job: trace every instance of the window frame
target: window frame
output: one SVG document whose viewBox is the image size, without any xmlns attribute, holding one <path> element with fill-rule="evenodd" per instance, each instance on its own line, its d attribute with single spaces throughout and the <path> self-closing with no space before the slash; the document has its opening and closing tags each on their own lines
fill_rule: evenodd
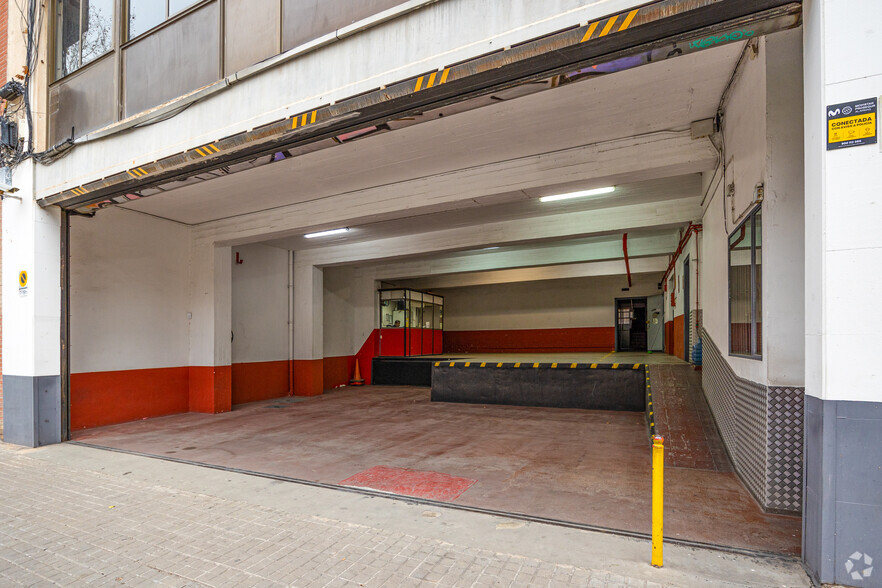
<svg viewBox="0 0 882 588">
<path fill-rule="evenodd" d="M 78 38 L 77 67 L 69 72 L 63 74 L 59 64 L 63 59 L 60 53 L 60 46 L 58 19 L 59 7 L 63 6 L 63 0 L 54 0 L 51 4 L 51 20 L 49 27 L 51 32 L 50 41 L 52 73 L 48 86 L 74 75 L 89 66 L 104 59 L 109 55 L 114 53 L 118 47 L 119 31 L 118 27 L 120 14 L 120 0 L 112 0 L 111 31 L 111 41 L 109 49 L 100 55 L 96 56 L 86 63 L 83 63 L 83 35 L 85 2 L 81 2 L 79 6 L 78 25 Z M 123 0 L 127 6 L 128 0 Z"/>
<path fill-rule="evenodd" d="M 136 42 L 149 35 L 183 18 L 201 7 L 215 1 L 213 0 L 196 0 L 188 6 L 170 15 L 170 0 L 162 0 L 165 5 L 165 18 L 154 26 L 143 31 L 134 36 L 130 36 L 129 28 L 130 0 L 118 0 L 120 5 L 120 18 L 118 23 L 120 27 L 121 48 L 125 49 L 129 45 Z"/>
<path fill-rule="evenodd" d="M 760 230 L 762 230 L 762 203 L 752 209 L 727 237 L 727 288 L 728 310 L 728 356 L 756 360 L 763 360 L 763 342 L 761 332 L 759 338 L 757 325 L 762 325 L 760 305 L 762 297 L 762 261 L 757 268 L 757 245 L 756 218 L 760 216 Z M 746 354 L 732 351 L 732 283 L 731 279 L 732 257 L 731 238 L 749 223 L 751 229 L 750 260 L 750 340 L 751 353 Z M 762 234 L 760 234 L 760 252 L 762 249 Z M 756 290 L 759 283 L 759 291 Z"/>
</svg>

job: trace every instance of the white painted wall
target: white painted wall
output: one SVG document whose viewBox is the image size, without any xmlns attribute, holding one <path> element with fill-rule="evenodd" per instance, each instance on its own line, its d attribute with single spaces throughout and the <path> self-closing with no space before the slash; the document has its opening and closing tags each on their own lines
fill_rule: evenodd
<svg viewBox="0 0 882 588">
<path fill-rule="evenodd" d="M 293 359 L 300 360 L 322 359 L 324 355 L 324 331 L 323 322 L 324 316 L 323 305 L 324 299 L 323 276 L 323 270 L 306 260 L 299 259 L 300 254 L 295 251 L 293 269 L 294 301 L 293 330 Z"/>
<path fill-rule="evenodd" d="M 723 120 L 724 155 L 727 161 L 726 176 L 722 185 L 735 183 L 734 198 L 728 198 L 726 222 L 727 231 L 731 232 L 734 228 L 753 207 L 755 187 L 766 180 L 767 151 L 767 133 L 766 106 L 767 86 L 766 59 L 768 55 L 767 36 L 757 41 L 758 53 L 749 50 L 741 74 L 735 82 L 725 109 Z M 798 63 L 792 63 L 793 67 L 798 67 Z"/>
<path fill-rule="evenodd" d="M 197 365 L 227 365 L 232 362 L 279 361 L 289 359 L 288 322 L 288 251 L 262 245 L 221 248 L 192 246 L 189 227 L 118 208 L 111 208 L 92 218 L 73 217 L 71 235 L 71 360 L 73 373 Z M 232 262 L 238 251 L 243 264 Z M 231 344 L 230 330 L 236 334 Z"/>
<path fill-rule="evenodd" d="M 59 350 L 60 328 L 60 213 L 57 209 L 43 210 L 33 202 L 33 162 L 27 161 L 19 165 L 12 179 L 13 185 L 19 188 L 19 192 L 2 200 L 2 275 L 3 373 L 8 375 L 27 376 L 56 376 L 60 374 L 60 355 Z M 20 295 L 18 281 L 19 271 L 27 271 L 29 278 L 25 295 Z"/>
<path fill-rule="evenodd" d="M 114 207 L 91 218 L 73 217 L 71 233 L 71 365 L 73 373 L 198 365 L 227 365 L 232 362 L 278 361 L 288 359 L 288 252 L 259 244 L 235 248 L 246 263 L 234 265 L 230 248 L 192 247 L 189 227 Z M 230 331 L 236 334 L 231 344 Z"/>
<path fill-rule="evenodd" d="M 323 281 L 324 295 L 323 313 L 324 331 L 324 356 L 329 357 L 348 356 L 356 353 L 360 344 L 355 336 L 356 298 L 356 290 L 358 286 L 355 282 L 356 269 L 352 267 L 325 268 Z M 369 312 L 374 312 L 372 307 Z"/>
<path fill-rule="evenodd" d="M 71 371 L 75 373 L 187 366 L 189 350 L 189 322 L 187 316 L 189 301 L 189 229 L 183 225 L 116 208 L 110 208 L 91 218 L 73 217 L 71 226 Z"/>
<path fill-rule="evenodd" d="M 709 196 L 708 208 L 702 220 L 703 227 L 701 245 L 702 249 L 701 278 L 701 303 L 703 311 L 703 327 L 723 354 L 728 354 L 728 233 L 723 220 L 723 183 Z"/>
<path fill-rule="evenodd" d="M 759 39 L 759 54 L 744 61 L 743 69 L 732 90 L 725 108 L 723 130 L 727 166 L 725 178 L 710 198 L 703 219 L 701 278 L 701 290 L 704 327 L 738 376 L 763 384 L 767 381 L 766 354 L 762 360 L 747 359 L 728 355 L 729 338 L 728 285 L 728 236 L 748 212 L 753 209 L 754 190 L 756 185 L 766 180 L 766 96 L 765 39 Z M 725 186 L 734 183 L 734 198 L 724 197 Z M 772 327 L 764 324 L 764 335 Z"/>
<path fill-rule="evenodd" d="M 761 39 L 758 56 L 748 60 L 727 104 L 724 129 L 727 166 L 726 178 L 709 197 L 703 221 L 701 276 L 701 298 L 704 326 L 737 375 L 761 384 L 785 386 L 803 386 L 806 355 L 799 336 L 805 329 L 803 277 L 803 221 L 804 198 L 803 169 L 800 146 L 802 140 L 801 117 L 801 30 L 780 33 Z M 753 210 L 754 188 L 759 183 L 764 183 L 762 272 L 763 282 L 763 358 L 759 360 L 728 356 L 728 238 L 746 212 Z M 732 199 L 724 197 L 725 185 L 735 184 L 734 213 Z M 708 173 L 710 187 L 716 186 L 716 180 Z"/>
<path fill-rule="evenodd" d="M 232 252 L 230 247 L 217 247 L 212 243 L 204 243 L 195 239 L 191 231 L 189 243 L 189 311 L 192 316 L 190 326 L 189 366 L 226 366 L 231 364 L 232 357 L 230 333 L 232 329 L 232 315 L 231 264 Z"/>
<path fill-rule="evenodd" d="M 289 308 L 288 291 L 289 251 L 269 246 L 256 244 L 232 247 L 232 329 L 234 336 L 231 346 L 232 363 L 243 363 L 287 360 L 289 356 L 288 341 Z M 236 263 L 237 252 L 242 263 Z"/>
<path fill-rule="evenodd" d="M 324 301 L 323 310 L 324 332 L 323 336 L 325 357 L 335 357 L 353 355 L 359 351 L 378 324 L 377 294 L 380 284 L 376 277 L 377 267 L 333 267 L 323 269 Z"/>
<path fill-rule="evenodd" d="M 804 229 L 805 197 L 803 147 L 802 69 L 798 66 L 802 61 L 802 30 L 780 32 L 766 38 L 767 97 L 766 101 L 767 133 L 767 164 L 765 198 L 763 206 L 763 336 L 764 354 L 767 358 L 768 382 L 769 386 L 805 386 L 805 314 Z"/>
<path fill-rule="evenodd" d="M 855 308 L 861 308 L 867 300 L 877 300 L 882 294 L 882 233 L 879 229 L 880 210 L 879 187 L 882 183 L 882 154 L 878 145 L 826 152 L 826 105 L 880 96 L 882 92 L 882 61 L 868 56 L 882 55 L 882 3 L 865 0 L 811 0 L 806 3 L 804 74 L 805 190 L 805 239 L 806 393 L 828 400 L 882 401 L 882 371 L 878 367 L 876 347 L 868 342 L 878 339 L 878 320 L 854 320 Z"/>
<path fill-rule="evenodd" d="M 569 328 L 582 327 L 613 327 L 615 323 L 614 298 L 650 296 L 658 293 L 659 273 L 633 275 L 633 285 L 629 292 L 622 292 L 622 288 L 627 286 L 627 279 L 625 275 L 498 284 L 433 290 L 445 297 L 444 329 L 448 331 Z"/>
</svg>

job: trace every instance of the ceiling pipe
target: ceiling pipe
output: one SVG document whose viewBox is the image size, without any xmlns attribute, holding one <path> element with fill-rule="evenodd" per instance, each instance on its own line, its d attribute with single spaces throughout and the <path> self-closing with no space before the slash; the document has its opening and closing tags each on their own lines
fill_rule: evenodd
<svg viewBox="0 0 882 588">
<path fill-rule="evenodd" d="M 692 234 L 702 232 L 703 228 L 703 224 L 698 224 L 690 223 L 690 224 L 680 241 L 676 250 L 672 257 L 668 267 L 663 276 L 662 283 L 666 284 L 669 275 L 673 270 L 677 261 L 682 253 Z"/>
</svg>

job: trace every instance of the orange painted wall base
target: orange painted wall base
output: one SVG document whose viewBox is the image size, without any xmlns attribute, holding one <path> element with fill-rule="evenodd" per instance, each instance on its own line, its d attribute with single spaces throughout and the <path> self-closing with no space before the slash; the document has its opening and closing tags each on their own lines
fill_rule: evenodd
<svg viewBox="0 0 882 588">
<path fill-rule="evenodd" d="M 500 353 L 533 352 L 537 353 L 595 351 L 611 351 L 615 349 L 615 327 L 587 327 L 581 328 L 499 330 L 463 331 L 444 331 L 444 353 Z"/>
<path fill-rule="evenodd" d="M 315 359 L 311 360 L 293 360 L 293 370 L 294 396 L 314 396 L 321 395 L 324 389 L 324 378 L 323 359 Z"/>
<path fill-rule="evenodd" d="M 289 361 L 283 359 L 282 361 L 239 363 L 232 364 L 232 404 L 234 405 L 282 397 L 290 395 L 289 374 Z"/>
<path fill-rule="evenodd" d="M 325 391 L 343 385 L 348 385 L 354 374 L 356 358 L 355 356 L 338 356 L 336 357 L 325 357 L 323 360 L 323 387 Z M 360 365 L 361 376 L 365 379 L 363 367 Z"/>
<path fill-rule="evenodd" d="M 77 430 L 184 412 L 189 410 L 190 397 L 189 384 L 189 367 L 167 368 L 71 374 L 70 425 L 72 430 Z"/>
<path fill-rule="evenodd" d="M 220 413 L 230 411 L 233 405 L 287 396 L 314 396 L 341 384 L 348 384 L 354 370 L 356 356 L 345 356 L 326 359 L 240 363 L 229 366 L 196 366 L 71 374 L 71 429 L 78 430 L 185 412 Z M 364 378 L 369 381 L 370 359 L 364 358 L 361 367 Z"/>
<path fill-rule="evenodd" d="M 664 325 L 665 330 L 664 339 L 664 349 L 666 354 L 670 355 L 674 355 L 674 348 L 673 321 L 666 321 Z"/>
<path fill-rule="evenodd" d="M 360 371 L 367 384 L 371 384 L 372 370 L 372 359 L 379 354 L 379 329 L 374 329 L 355 356 L 359 363 Z"/>
<path fill-rule="evenodd" d="M 685 330 L 684 332 L 685 324 L 684 315 L 681 315 L 673 318 L 673 354 L 681 359 L 685 359 Z"/>
<path fill-rule="evenodd" d="M 231 366 L 187 366 L 181 367 L 82 373 L 71 374 L 71 430 L 78 430 L 185 412 L 221 413 L 231 410 Z"/>
<path fill-rule="evenodd" d="M 189 411 L 194 412 L 202 412 L 211 414 L 230 411 L 232 405 L 231 382 L 231 366 L 190 366 L 189 371 Z"/>
</svg>

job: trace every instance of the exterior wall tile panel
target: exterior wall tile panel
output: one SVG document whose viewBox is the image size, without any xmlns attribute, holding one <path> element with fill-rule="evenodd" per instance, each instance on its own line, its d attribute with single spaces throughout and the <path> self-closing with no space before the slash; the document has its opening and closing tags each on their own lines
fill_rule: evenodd
<svg viewBox="0 0 882 588">
<path fill-rule="evenodd" d="M 704 367 L 702 373 L 703 388 L 725 445 L 738 472 L 748 488 L 765 510 L 800 513 L 802 506 L 803 411 L 804 389 L 799 387 L 769 387 L 737 377 L 706 331 L 702 331 Z"/>
<path fill-rule="evenodd" d="M 784 511 L 801 511 L 802 505 L 803 453 L 804 389 L 799 387 L 770 387 L 768 394 L 768 445 L 767 452 L 768 472 L 766 492 L 767 508 Z"/>
<path fill-rule="evenodd" d="M 694 347 L 701 335 L 702 314 L 702 310 L 694 310 L 690 312 L 690 321 L 689 325 L 690 333 L 689 341 L 691 346 Z M 694 349 L 687 350 L 688 356 L 687 360 L 691 363 L 695 362 Z"/>
<path fill-rule="evenodd" d="M 737 467 L 749 489 L 764 507 L 766 506 L 765 495 L 765 477 L 767 469 L 766 456 L 766 431 L 767 427 L 766 410 L 766 387 L 740 378 L 735 378 L 735 412 L 737 455 Z"/>
</svg>

